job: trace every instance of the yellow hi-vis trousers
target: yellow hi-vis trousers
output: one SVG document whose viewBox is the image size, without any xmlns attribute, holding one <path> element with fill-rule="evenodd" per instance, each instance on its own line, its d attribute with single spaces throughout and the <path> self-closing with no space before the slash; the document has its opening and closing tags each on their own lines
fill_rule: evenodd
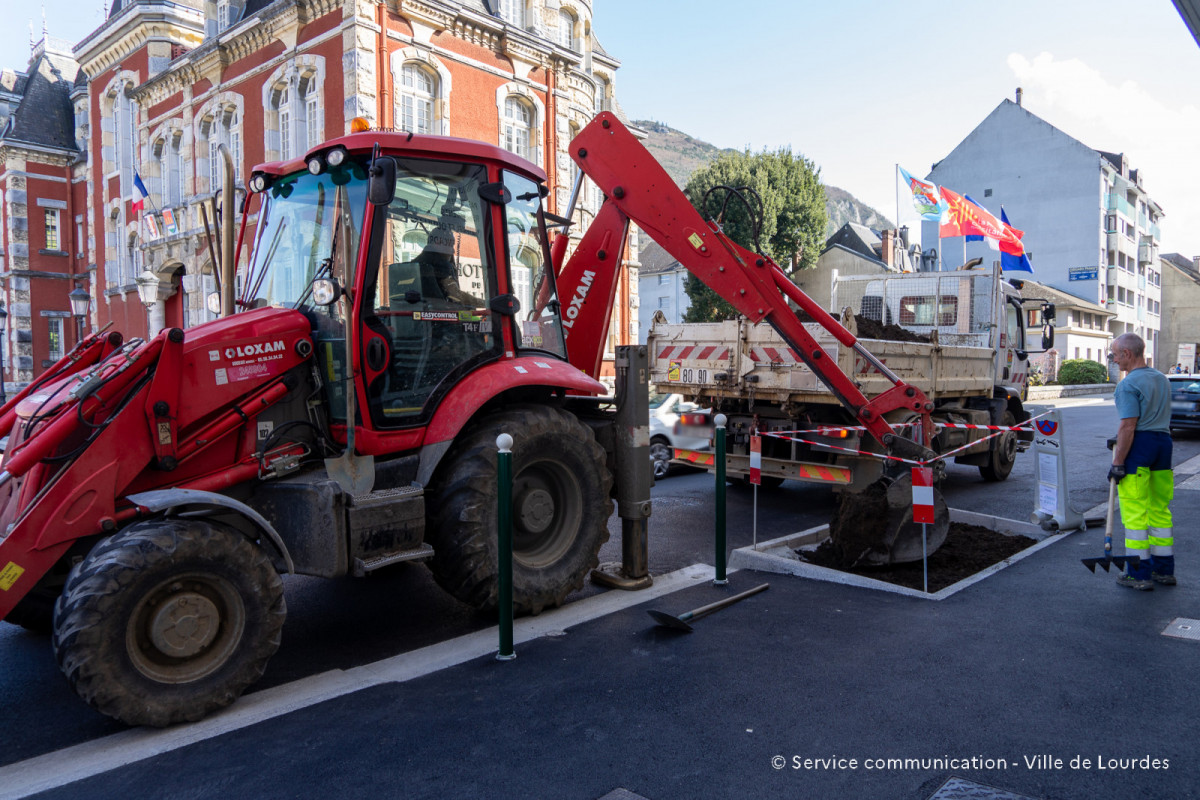
<svg viewBox="0 0 1200 800">
<path fill-rule="evenodd" d="M 1134 473 L 1128 475 L 1118 483 L 1118 491 L 1122 521 L 1126 529 L 1125 545 L 1127 554 L 1146 558 L 1151 554 L 1164 556 L 1173 555 L 1172 516 L 1168 506 L 1173 497 L 1174 483 L 1173 470 L 1151 470 L 1143 465 Z"/>
</svg>

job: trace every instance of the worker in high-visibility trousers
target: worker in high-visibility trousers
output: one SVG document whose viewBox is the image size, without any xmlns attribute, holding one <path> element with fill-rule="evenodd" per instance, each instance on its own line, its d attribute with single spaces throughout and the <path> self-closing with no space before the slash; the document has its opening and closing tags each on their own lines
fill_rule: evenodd
<svg viewBox="0 0 1200 800">
<path fill-rule="evenodd" d="M 1116 388 L 1114 398 L 1120 422 L 1108 479 L 1117 481 L 1122 520 L 1125 527 L 1126 571 L 1117 581 L 1120 585 L 1144 591 L 1153 589 L 1155 583 L 1175 586 L 1172 520 L 1169 505 L 1173 497 L 1172 444 L 1170 433 L 1170 383 L 1164 374 L 1146 365 L 1144 340 L 1135 334 L 1127 333 L 1115 338 L 1109 349 L 1109 357 L 1126 375 Z"/>
</svg>

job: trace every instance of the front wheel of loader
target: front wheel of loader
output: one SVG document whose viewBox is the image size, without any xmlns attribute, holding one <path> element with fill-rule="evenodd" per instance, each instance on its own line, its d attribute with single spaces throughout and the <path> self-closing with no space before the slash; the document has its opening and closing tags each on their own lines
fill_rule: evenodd
<svg viewBox="0 0 1200 800">
<path fill-rule="evenodd" d="M 278 648 L 286 611 L 282 583 L 266 554 L 233 529 L 208 521 L 167 519 L 137 523 L 97 546 L 71 573 L 56 605 L 53 644 L 57 661 L 75 691 L 94 708 L 127 724 L 159 727 L 198 719 L 231 703 L 262 675 L 268 660 Z"/>
<path fill-rule="evenodd" d="M 513 579 L 514 607 L 518 613 L 539 613 L 544 607 L 560 605 L 569 593 L 582 587 L 587 574 L 598 565 L 598 551 L 608 537 L 607 523 L 613 509 L 610 493 L 612 478 L 606 466 L 605 454 L 589 428 L 568 412 L 545 406 L 518 406 L 492 415 L 463 432 L 442 464 L 430 492 L 431 524 L 426 537 L 435 550 L 429 566 L 439 586 L 460 600 L 482 610 L 494 610 L 498 600 L 497 504 L 497 436 L 505 432 L 512 436 Z"/>
<path fill-rule="evenodd" d="M 1016 431 L 1007 431 L 996 437 L 988 456 L 988 463 L 978 466 L 983 480 L 990 482 L 997 482 L 1005 480 L 1012 471 L 1016 458 L 1018 441 Z M 1015 426 L 1016 422 L 1015 417 L 1011 411 L 1005 411 L 1002 417 L 1001 425 L 1008 427 Z"/>
</svg>

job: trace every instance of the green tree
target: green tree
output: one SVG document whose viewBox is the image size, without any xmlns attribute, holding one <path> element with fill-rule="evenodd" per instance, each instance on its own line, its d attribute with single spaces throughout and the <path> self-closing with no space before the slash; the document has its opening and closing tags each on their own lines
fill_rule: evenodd
<svg viewBox="0 0 1200 800">
<path fill-rule="evenodd" d="M 684 191 L 690 201 L 706 218 L 720 214 L 724 203 L 724 214 L 721 220 L 723 231 L 740 245 L 754 251 L 761 247 L 762 254 L 769 256 L 789 275 L 815 265 L 823 243 L 826 220 L 825 194 L 819 178 L 819 169 L 809 160 L 785 148 L 755 154 L 748 152 L 722 152 L 710 165 L 694 172 Z M 731 305 L 690 274 L 685 289 L 692 303 L 684 319 L 690 322 L 715 321 L 734 318 L 739 314 Z M 701 207 L 704 195 L 710 188 L 721 185 L 753 188 L 762 199 L 762 221 L 757 244 L 754 236 L 752 215 L 743 203 L 733 197 L 725 204 L 725 194 L 717 190 L 710 198 L 708 208 Z"/>
</svg>

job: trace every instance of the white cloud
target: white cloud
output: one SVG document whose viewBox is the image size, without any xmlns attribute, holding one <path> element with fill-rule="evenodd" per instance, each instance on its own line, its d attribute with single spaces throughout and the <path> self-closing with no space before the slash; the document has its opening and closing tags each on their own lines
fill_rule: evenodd
<svg viewBox="0 0 1200 800">
<path fill-rule="evenodd" d="M 1131 166 L 1141 171 L 1147 193 L 1162 206 L 1167 217 L 1162 224 L 1164 251 L 1180 251 L 1187 255 L 1200 254 L 1200 193 L 1194 190 L 1200 183 L 1200 109 L 1191 104 L 1174 106 L 1163 101 L 1134 81 L 1110 82 L 1101 72 L 1078 59 L 1058 59 L 1045 51 L 1030 60 L 1020 54 L 1009 54 L 1007 64 L 1025 91 L 1024 104 L 1029 110 L 1090 147 L 1111 152 L 1124 152 Z"/>
</svg>

